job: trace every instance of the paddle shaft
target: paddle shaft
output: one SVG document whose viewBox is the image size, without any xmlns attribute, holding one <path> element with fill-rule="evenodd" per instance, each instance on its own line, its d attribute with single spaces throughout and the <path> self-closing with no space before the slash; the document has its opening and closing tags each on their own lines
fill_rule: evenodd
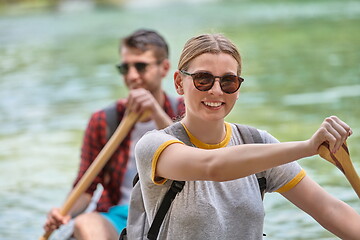
<svg viewBox="0 0 360 240">
<path fill-rule="evenodd" d="M 360 178 L 357 174 L 355 169 L 350 159 L 349 164 L 343 164 L 344 173 L 346 177 L 350 183 L 360 200 Z"/>
<path fill-rule="evenodd" d="M 68 213 L 75 203 L 82 193 L 83 194 L 110 158 L 117 148 L 127 135 L 130 130 L 139 117 L 138 114 L 132 112 L 125 116 L 121 122 L 112 136 L 100 152 L 88 169 L 80 180 L 72 190 L 60 211 L 60 213 L 64 216 Z M 46 240 L 51 236 L 52 231 L 48 231 L 38 240 Z"/>
</svg>

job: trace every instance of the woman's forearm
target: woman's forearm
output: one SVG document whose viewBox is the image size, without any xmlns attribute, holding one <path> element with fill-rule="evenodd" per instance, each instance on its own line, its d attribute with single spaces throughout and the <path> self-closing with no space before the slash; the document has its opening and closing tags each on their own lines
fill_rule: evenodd
<svg viewBox="0 0 360 240">
<path fill-rule="evenodd" d="M 227 181 L 247 176 L 274 167 L 316 154 L 311 148 L 308 141 L 301 141 L 297 142 L 291 142 L 272 144 L 250 144 L 242 145 L 226 148 L 211 150 L 207 153 L 209 156 L 208 170 L 209 178 L 214 181 Z"/>
</svg>

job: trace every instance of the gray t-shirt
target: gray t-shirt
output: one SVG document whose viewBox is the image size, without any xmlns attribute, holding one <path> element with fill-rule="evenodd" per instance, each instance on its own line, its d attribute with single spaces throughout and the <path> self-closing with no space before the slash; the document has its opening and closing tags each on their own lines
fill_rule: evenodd
<svg viewBox="0 0 360 240">
<path fill-rule="evenodd" d="M 177 195 L 168 212 L 161 227 L 158 239 L 178 240 L 191 239 L 262 239 L 263 232 L 264 210 L 256 175 L 250 176 L 226 182 L 202 181 L 186 181 L 183 190 Z M 184 129 L 181 123 L 176 123 L 163 130 L 156 130 L 149 132 L 140 139 L 135 149 L 136 159 L 139 175 L 142 196 L 148 224 L 152 222 L 163 197 L 173 181 L 165 179 L 154 179 L 155 170 L 158 156 L 169 145 L 175 142 L 181 142 L 194 147 L 199 147 L 207 149 L 213 148 L 226 147 L 243 144 L 241 137 L 235 125 L 226 123 L 226 139 L 217 145 L 209 145 L 201 142 Z M 306 174 L 295 161 L 266 171 L 265 176 L 267 180 L 266 192 L 281 191 L 287 191 L 297 184 Z M 278 143 L 276 139 L 266 132 L 259 130 L 264 143 Z"/>
</svg>

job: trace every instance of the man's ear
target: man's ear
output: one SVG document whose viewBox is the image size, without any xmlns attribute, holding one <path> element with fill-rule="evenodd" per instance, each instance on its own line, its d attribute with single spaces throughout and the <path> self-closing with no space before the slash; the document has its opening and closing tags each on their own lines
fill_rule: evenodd
<svg viewBox="0 0 360 240">
<path fill-rule="evenodd" d="M 175 88 L 177 92 L 179 95 L 183 95 L 184 94 L 183 85 L 183 81 L 181 73 L 180 73 L 178 69 L 174 74 L 174 82 Z"/>
<path fill-rule="evenodd" d="M 164 59 L 161 64 L 162 64 L 162 76 L 163 78 L 166 77 L 167 74 L 170 68 L 170 61 L 168 59 Z"/>
</svg>

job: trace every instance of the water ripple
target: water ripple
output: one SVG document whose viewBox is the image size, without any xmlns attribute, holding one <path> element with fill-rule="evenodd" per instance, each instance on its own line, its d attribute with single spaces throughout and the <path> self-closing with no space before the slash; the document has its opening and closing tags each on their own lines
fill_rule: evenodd
<svg viewBox="0 0 360 240">
<path fill-rule="evenodd" d="M 348 86 L 340 86 L 326 89 L 325 91 L 317 92 L 306 93 L 286 95 L 283 99 L 283 105 L 296 105 L 319 104 L 323 104 L 334 103 L 339 101 L 343 98 L 360 97 L 360 85 L 350 85 Z"/>
</svg>

